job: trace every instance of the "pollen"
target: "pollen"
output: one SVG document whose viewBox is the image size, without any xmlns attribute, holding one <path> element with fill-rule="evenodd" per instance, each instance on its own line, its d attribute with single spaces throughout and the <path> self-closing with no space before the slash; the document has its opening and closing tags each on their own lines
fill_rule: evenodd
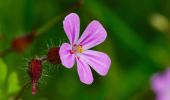
<svg viewBox="0 0 170 100">
<path fill-rule="evenodd" d="M 71 54 L 78 53 L 82 53 L 83 51 L 83 49 L 81 45 L 74 45 L 72 50 L 70 52 Z"/>
<path fill-rule="evenodd" d="M 76 48 L 76 50 L 78 53 L 82 53 L 83 51 L 83 50 L 82 46 L 78 45 Z"/>
</svg>

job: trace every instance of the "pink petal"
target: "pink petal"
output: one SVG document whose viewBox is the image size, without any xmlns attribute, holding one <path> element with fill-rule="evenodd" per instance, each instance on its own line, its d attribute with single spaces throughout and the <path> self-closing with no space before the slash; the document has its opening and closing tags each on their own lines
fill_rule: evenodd
<svg viewBox="0 0 170 100">
<path fill-rule="evenodd" d="M 89 66 L 84 60 L 80 58 L 81 59 L 76 59 L 77 63 L 77 70 L 79 75 L 80 81 L 84 83 L 89 85 L 90 84 L 93 82 L 93 76 L 91 70 Z"/>
<path fill-rule="evenodd" d="M 78 15 L 74 13 L 70 13 L 72 14 L 67 15 L 64 20 L 63 22 L 64 26 L 64 29 L 68 38 L 69 38 L 71 44 L 72 44 L 76 43 L 79 37 L 80 25 L 80 20 Z"/>
<path fill-rule="evenodd" d="M 170 100 L 170 94 L 157 94 L 156 100 Z"/>
<path fill-rule="evenodd" d="M 93 47 L 101 43 L 106 39 L 107 35 L 106 30 L 104 28 L 99 22 L 94 20 L 95 21 L 93 21 L 88 25 L 83 34 L 78 41 L 78 44 L 82 45 L 84 49 L 88 49 Z"/>
<path fill-rule="evenodd" d="M 170 88 L 170 68 L 168 68 L 165 73 L 164 77 L 166 77 L 166 83 L 169 83 L 168 87 L 169 86 Z"/>
<path fill-rule="evenodd" d="M 164 91 L 166 87 L 165 78 L 162 76 L 164 75 L 162 75 L 158 73 L 154 75 L 151 80 L 152 88 L 154 91 L 155 92 L 160 94 L 160 93 L 164 92 Z"/>
<path fill-rule="evenodd" d="M 70 53 L 71 47 L 71 45 L 67 43 L 63 43 L 60 48 L 59 53 L 61 61 L 64 67 L 65 66 L 67 68 L 72 68 L 74 64 L 75 60 L 75 59 L 74 55 Z"/>
<path fill-rule="evenodd" d="M 82 58 L 83 59 L 97 72 L 101 75 L 104 76 L 107 74 L 111 64 L 111 61 L 109 57 L 104 53 L 96 51 L 90 50 L 86 50 L 86 52 L 85 50 L 81 56 Z"/>
</svg>

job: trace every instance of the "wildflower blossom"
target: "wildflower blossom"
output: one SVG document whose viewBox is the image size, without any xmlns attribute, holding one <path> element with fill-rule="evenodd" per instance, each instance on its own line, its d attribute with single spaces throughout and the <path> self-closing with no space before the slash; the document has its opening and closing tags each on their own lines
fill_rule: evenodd
<svg viewBox="0 0 170 100">
<path fill-rule="evenodd" d="M 170 69 L 169 69 L 164 73 L 162 74 L 158 73 L 153 76 L 151 82 L 153 83 L 151 83 L 153 91 L 155 92 L 156 96 L 156 100 L 170 100 Z"/>
<path fill-rule="evenodd" d="M 90 23 L 85 30 L 80 38 L 79 39 L 80 26 L 80 22 L 78 14 L 72 13 L 67 16 L 66 16 L 64 22 L 63 20 L 64 28 L 65 32 L 70 42 L 70 44 L 68 43 L 63 43 L 60 48 L 59 53 L 62 64 L 67 68 L 72 68 L 76 59 L 77 65 L 77 69 L 80 80 L 82 82 L 86 84 L 91 84 L 93 81 L 93 77 L 92 72 L 90 66 L 99 74 L 103 76 L 105 76 L 107 73 L 109 69 L 111 62 L 110 58 L 104 53 L 92 50 L 88 50 L 91 48 L 101 43 L 106 39 L 107 35 L 106 31 L 102 25 L 97 21 L 95 20 Z"/>
</svg>

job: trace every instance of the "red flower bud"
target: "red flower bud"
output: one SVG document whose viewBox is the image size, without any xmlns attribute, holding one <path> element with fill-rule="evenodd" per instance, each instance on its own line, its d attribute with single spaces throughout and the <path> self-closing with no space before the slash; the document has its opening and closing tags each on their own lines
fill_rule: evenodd
<svg viewBox="0 0 170 100">
<path fill-rule="evenodd" d="M 50 48 L 48 52 L 47 59 L 50 63 L 55 64 L 60 64 L 61 62 L 59 54 L 59 47 L 57 48 Z"/>
<path fill-rule="evenodd" d="M 12 50 L 16 51 L 17 52 L 21 52 L 32 42 L 35 37 L 35 33 L 30 33 L 30 34 L 23 36 L 17 38 L 12 41 Z"/>
<path fill-rule="evenodd" d="M 40 78 L 42 74 L 42 61 L 38 59 L 32 59 L 29 63 L 28 74 L 31 80 L 32 84 L 32 94 L 34 95 L 36 92 L 36 85 Z"/>
</svg>

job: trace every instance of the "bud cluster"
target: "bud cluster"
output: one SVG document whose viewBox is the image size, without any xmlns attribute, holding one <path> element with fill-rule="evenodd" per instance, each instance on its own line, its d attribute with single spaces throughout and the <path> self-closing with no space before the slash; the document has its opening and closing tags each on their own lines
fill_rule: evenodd
<svg viewBox="0 0 170 100">
<path fill-rule="evenodd" d="M 59 55 L 59 47 L 57 48 L 50 48 L 48 52 L 47 56 L 43 56 L 40 58 L 36 58 L 31 60 L 28 64 L 28 69 L 27 71 L 31 81 L 32 85 L 32 95 L 35 95 L 37 90 L 37 84 L 40 79 L 42 75 L 43 68 L 43 64 L 46 60 L 47 61 L 52 64 L 60 64 L 61 62 Z"/>
</svg>

